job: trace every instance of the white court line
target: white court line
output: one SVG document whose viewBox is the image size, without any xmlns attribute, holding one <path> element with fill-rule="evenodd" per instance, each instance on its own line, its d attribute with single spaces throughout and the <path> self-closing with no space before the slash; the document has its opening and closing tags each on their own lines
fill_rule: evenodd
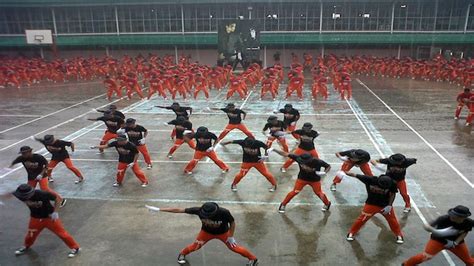
<svg viewBox="0 0 474 266">
<path fill-rule="evenodd" d="M 29 121 L 23 123 L 13 127 L 0 131 L 0 134 L 13 130 L 18 128 L 32 123 L 45 118 L 51 116 L 69 109 L 85 103 L 96 99 L 100 97 L 104 97 L 106 94 L 104 93 L 80 102 L 53 112 L 46 115 L 43 115 L 39 117 Z"/>
<path fill-rule="evenodd" d="M 391 112 L 404 124 L 414 133 L 433 151 L 455 172 L 472 188 L 474 188 L 474 184 L 465 176 L 447 159 L 433 146 L 420 134 L 409 124 L 402 118 L 386 103 L 376 94 L 366 85 L 359 79 L 357 79 L 358 83 L 362 85 L 364 87 L 372 94 Z"/>
<path fill-rule="evenodd" d="M 304 114 L 300 114 L 300 116 L 348 116 L 352 116 L 354 115 L 350 113 L 348 114 L 339 114 L 319 113 L 310 114 L 312 113 L 308 113 Z M 130 112 L 130 114 L 147 115 L 168 115 L 173 116 L 173 114 L 163 113 L 143 112 Z M 214 112 L 216 113 L 210 112 L 193 112 L 192 116 L 199 115 L 222 115 L 222 113 Z M 269 113 L 259 113 L 247 112 L 247 115 L 264 116 L 270 116 L 271 111 L 267 112 Z M 393 114 L 365 114 L 368 116 L 393 116 Z"/>
<path fill-rule="evenodd" d="M 32 117 L 36 118 L 37 117 L 42 117 L 39 115 L 29 115 L 13 114 L 0 114 L 0 117 Z"/>
<path fill-rule="evenodd" d="M 118 162 L 118 160 L 116 159 L 105 159 L 85 158 L 76 158 L 72 157 L 70 158 L 74 161 L 95 162 Z M 178 164 L 185 163 L 189 163 L 189 161 L 185 161 L 167 160 L 153 160 L 150 162 L 155 163 L 180 163 Z M 279 161 L 277 162 L 265 162 L 265 164 L 274 165 L 280 165 L 284 164 L 285 161 Z M 226 164 L 242 164 L 242 161 L 225 161 Z M 339 165 L 343 163 L 341 162 L 326 162 L 329 164 L 334 165 Z M 215 162 L 207 161 L 200 161 L 200 163 L 213 163 Z M 145 161 L 140 159 L 138 162 L 143 162 Z"/>
<path fill-rule="evenodd" d="M 375 140 L 373 137 L 372 132 L 370 132 L 362 121 L 358 114 L 355 111 L 353 107 L 347 99 L 346 100 L 346 101 L 352 111 L 360 124 L 363 128 L 370 140 L 377 150 L 382 158 L 386 158 L 387 156 L 382 151 L 379 145 Z M 419 217 L 421 221 L 425 224 L 428 224 L 428 222 L 418 207 L 415 201 L 414 201 L 412 197 L 411 200 L 412 206 L 415 211 Z M 455 266 L 454 262 L 448 253 L 444 250 L 443 249 L 442 253 L 450 266 Z"/>
</svg>

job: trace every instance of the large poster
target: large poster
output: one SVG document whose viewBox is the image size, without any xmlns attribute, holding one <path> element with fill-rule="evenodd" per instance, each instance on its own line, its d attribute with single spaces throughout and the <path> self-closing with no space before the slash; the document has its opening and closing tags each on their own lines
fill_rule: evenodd
<svg viewBox="0 0 474 266">
<path fill-rule="evenodd" d="M 260 63 L 260 28 L 257 21 L 253 20 L 222 20 L 219 25 L 218 32 L 218 65 L 224 65 L 231 64 L 234 68 L 240 63 L 245 68 L 250 64 L 255 62 Z"/>
</svg>

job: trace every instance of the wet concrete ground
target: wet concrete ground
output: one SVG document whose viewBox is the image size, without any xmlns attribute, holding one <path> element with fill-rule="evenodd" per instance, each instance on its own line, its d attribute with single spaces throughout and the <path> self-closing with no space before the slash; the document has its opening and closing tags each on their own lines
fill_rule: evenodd
<svg viewBox="0 0 474 266">
<path fill-rule="evenodd" d="M 209 199 L 232 211 L 237 223 L 236 240 L 257 255 L 262 265 L 398 265 L 405 259 L 421 251 L 429 236 L 423 229 L 420 215 L 430 221 L 455 205 L 462 204 L 474 209 L 472 162 L 474 154 L 472 128 L 465 128 L 463 121 L 452 120 L 455 106 L 454 98 L 460 88 L 450 84 L 405 80 L 383 79 L 362 76 L 354 79 L 354 101 L 340 101 L 332 90 L 329 101 L 311 101 L 307 90 L 304 102 L 290 101 L 303 114 L 300 124 L 312 122 L 321 135 L 316 142 L 320 156 L 334 167 L 323 181 L 323 189 L 333 203 L 331 211 L 326 214 L 320 211 L 322 204 L 308 187 L 292 200 L 283 216 L 277 212 L 278 205 L 293 186 L 298 167 L 294 164 L 285 175 L 278 171 L 284 159 L 273 153 L 267 165 L 279 182 L 276 193 L 268 193 L 268 182 L 253 169 L 243 180 L 237 193 L 230 192 L 230 185 L 240 166 L 241 150 L 238 146 L 218 147 L 217 154 L 232 167 L 230 173 L 222 174 L 217 166 L 205 159 L 199 163 L 191 177 L 182 174 L 183 167 L 192 157 L 191 149 L 184 144 L 170 161 L 165 155 L 172 144 L 169 139 L 170 128 L 161 124 L 175 117 L 170 112 L 152 107 L 172 102 L 154 98 L 149 101 L 123 100 L 115 102 L 125 113 L 150 130 L 147 144 L 152 156 L 154 169 L 145 171 L 151 182 L 149 188 L 141 188 L 133 173 L 128 173 L 123 188 L 113 188 L 117 155 L 113 149 L 100 156 L 87 147 L 97 144 L 104 129 L 103 124 L 90 122 L 85 118 L 100 116 L 90 109 L 108 105 L 100 82 L 77 83 L 16 89 L 1 89 L 0 110 L 0 168 L 7 167 L 22 145 L 30 145 L 39 153 L 45 153 L 40 144 L 28 139 L 33 135 L 52 134 L 75 142 L 77 151 L 71 157 L 88 180 L 80 185 L 73 184 L 74 176 L 62 164 L 52 172 L 56 180 L 51 186 L 70 201 L 59 213 L 66 228 L 82 246 L 82 254 L 75 259 L 67 259 L 67 248 L 50 232 L 44 231 L 31 251 L 26 255 L 16 258 L 12 252 L 22 244 L 28 221 L 28 209 L 16 199 L 6 200 L 0 208 L 0 265 L 175 265 L 177 252 L 193 241 L 201 225 L 197 217 L 168 213 L 150 214 L 143 206 L 149 204 L 164 207 L 181 207 L 198 206 Z M 341 164 L 333 153 L 351 148 L 364 148 L 374 157 L 399 152 L 419 159 L 418 164 L 410 168 L 408 181 L 409 191 L 420 212 L 402 213 L 403 203 L 399 195 L 396 201 L 396 212 L 405 234 L 405 244 L 397 245 L 383 216 L 371 219 L 352 243 L 345 241 L 345 234 L 359 213 L 366 196 L 363 184 L 354 179 L 344 180 L 336 192 L 329 191 L 329 184 Z M 261 129 L 271 111 L 286 104 L 281 95 L 277 101 L 259 100 L 258 92 L 254 92 L 244 101 L 235 99 L 235 103 L 249 113 L 245 123 L 259 139 L 264 140 Z M 220 242 L 212 241 L 200 250 L 188 256 L 189 265 L 245 265 L 246 259 L 232 253 Z M 228 121 L 224 113 L 206 110 L 208 103 L 202 100 L 181 103 L 193 106 L 196 113 L 190 116 L 195 128 L 203 124 L 218 135 Z M 0 172 L 0 190 L 12 190 L 25 180 L 24 170 L 19 167 L 15 172 Z M 369 89 L 388 105 L 435 149 L 451 163 L 453 169 L 382 103 Z M 212 91 L 210 107 L 225 106 L 224 94 Z M 445 257 L 440 254 L 426 265 L 450 265 Z M 241 132 L 232 132 L 225 139 L 244 138 Z M 474 254 L 474 237 L 471 233 L 466 240 Z M 456 265 L 463 265 L 456 257 L 451 255 Z M 296 144 L 289 136 L 290 148 Z"/>
</svg>

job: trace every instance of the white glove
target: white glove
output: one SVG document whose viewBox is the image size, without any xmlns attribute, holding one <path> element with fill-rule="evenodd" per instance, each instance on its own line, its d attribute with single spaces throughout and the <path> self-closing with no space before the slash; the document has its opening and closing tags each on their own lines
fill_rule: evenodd
<svg viewBox="0 0 474 266">
<path fill-rule="evenodd" d="M 336 174 L 336 176 L 342 180 L 346 175 L 344 171 L 338 171 Z"/>
<path fill-rule="evenodd" d="M 166 122 L 164 122 L 162 123 L 166 126 L 168 126 L 170 125 Z"/>
<path fill-rule="evenodd" d="M 290 123 L 291 126 L 295 126 L 296 124 L 296 122 L 294 122 Z"/>
<path fill-rule="evenodd" d="M 316 174 L 320 176 L 325 176 L 327 173 L 324 171 L 317 171 Z"/>
<path fill-rule="evenodd" d="M 237 55 L 237 59 L 240 60 L 242 60 L 242 54 L 239 52 Z"/>
<path fill-rule="evenodd" d="M 93 149 L 97 149 L 97 146 L 91 146 L 88 148 Z"/>
<path fill-rule="evenodd" d="M 457 244 L 456 242 L 451 240 L 447 240 L 447 245 L 446 243 L 444 247 L 450 249 L 450 248 L 454 248 Z"/>
<path fill-rule="evenodd" d="M 274 148 L 273 147 L 268 149 L 267 148 L 267 152 L 268 156 L 272 151 L 273 153 Z"/>
<path fill-rule="evenodd" d="M 386 166 L 385 168 L 383 164 L 375 164 L 374 167 L 379 170 L 385 172 L 386 170 Z"/>
<path fill-rule="evenodd" d="M 338 157 L 341 161 L 347 161 L 350 159 L 346 156 L 342 156 Z"/>
<path fill-rule="evenodd" d="M 38 175 L 35 179 L 38 181 L 42 181 L 40 180 L 44 177 L 42 175 Z"/>
<path fill-rule="evenodd" d="M 390 213 L 392 209 L 392 207 L 393 206 L 389 205 L 385 207 L 384 207 L 381 212 L 382 214 L 386 215 Z"/>
<path fill-rule="evenodd" d="M 143 138 L 138 141 L 140 145 L 145 145 L 145 138 Z"/>
<path fill-rule="evenodd" d="M 237 245 L 236 241 L 234 237 L 231 237 L 227 238 L 226 242 L 232 247 L 235 247 L 233 248 L 237 247 Z"/>
<path fill-rule="evenodd" d="M 273 135 L 279 138 L 280 137 L 284 136 L 286 133 L 282 131 L 277 131 L 273 133 Z"/>
<path fill-rule="evenodd" d="M 260 158 L 259 162 L 263 162 L 267 160 L 269 157 L 269 156 L 264 155 L 259 157 Z"/>
<path fill-rule="evenodd" d="M 207 111 L 212 111 L 210 107 L 209 106 L 207 107 L 206 108 Z"/>
<path fill-rule="evenodd" d="M 121 128 L 116 131 L 117 135 L 126 134 L 126 133 L 125 129 Z"/>
<path fill-rule="evenodd" d="M 127 168 L 132 168 L 134 166 L 135 162 L 133 162 L 129 164 L 128 163 Z"/>
<path fill-rule="evenodd" d="M 192 133 L 194 133 L 190 130 L 186 130 L 182 133 L 185 135 Z"/>
<path fill-rule="evenodd" d="M 275 109 L 274 111 L 273 109 L 273 113 L 276 114 L 279 112 L 279 111 Z"/>
<path fill-rule="evenodd" d="M 206 152 L 210 152 L 214 150 L 214 146 L 213 148 L 212 146 L 206 150 Z"/>
<path fill-rule="evenodd" d="M 151 212 L 159 212 L 160 210 L 160 208 L 148 205 L 145 205 L 146 208 Z"/>
<path fill-rule="evenodd" d="M 51 219 L 54 221 L 58 219 L 59 219 L 59 215 L 58 212 L 53 212 L 51 215 Z"/>
</svg>

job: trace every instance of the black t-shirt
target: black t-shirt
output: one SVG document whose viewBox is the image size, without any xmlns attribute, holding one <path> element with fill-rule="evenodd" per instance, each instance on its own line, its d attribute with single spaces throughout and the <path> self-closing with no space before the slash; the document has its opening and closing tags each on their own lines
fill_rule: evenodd
<svg viewBox="0 0 474 266">
<path fill-rule="evenodd" d="M 69 148 L 72 144 L 72 142 L 65 141 L 61 140 L 55 140 L 55 142 L 51 144 L 46 144 L 43 140 L 39 140 L 45 147 L 52 155 L 51 161 L 52 160 L 59 161 L 61 161 L 70 157 L 69 156 L 68 152 L 65 147 L 69 146 Z"/>
<path fill-rule="evenodd" d="M 125 132 L 127 133 L 129 140 L 129 141 L 138 146 L 140 145 L 138 141 L 144 137 L 144 133 L 148 131 L 141 125 L 137 125 L 133 128 L 129 127 L 125 127 Z"/>
<path fill-rule="evenodd" d="M 417 163 L 415 162 L 418 160 L 411 158 L 407 158 L 403 164 L 399 165 L 394 165 L 389 162 L 389 159 L 381 159 L 378 161 L 382 164 L 386 164 L 387 165 L 387 169 L 386 174 L 396 181 L 400 181 L 405 179 L 406 173 L 406 169 L 410 166 Z"/>
<path fill-rule="evenodd" d="M 191 208 L 186 208 L 185 213 L 189 214 L 198 215 L 202 223 L 202 230 L 210 234 L 217 235 L 223 234 L 227 232 L 229 228 L 230 223 L 234 222 L 234 218 L 228 210 L 224 208 L 219 208 L 216 214 L 211 218 L 205 218 L 200 215 L 200 207 L 193 207 Z"/>
<path fill-rule="evenodd" d="M 227 108 L 222 108 L 219 110 L 221 110 L 226 113 L 229 119 L 229 124 L 240 124 L 242 120 L 241 114 L 245 114 L 245 112 L 237 108 L 236 108 L 233 110 L 232 111 Z"/>
<path fill-rule="evenodd" d="M 249 146 L 245 144 L 245 140 L 235 140 L 231 143 L 237 144 L 241 146 L 243 150 L 243 156 L 242 161 L 245 163 L 254 163 L 258 162 L 261 158 L 261 153 L 260 148 L 267 149 L 268 149 L 267 145 L 261 141 L 255 140 L 253 145 Z"/>
<path fill-rule="evenodd" d="M 294 160 L 298 163 L 300 170 L 298 175 L 298 179 L 311 182 L 316 182 L 321 180 L 321 176 L 315 173 L 318 171 L 321 171 L 321 168 L 326 168 L 330 166 L 325 161 L 314 158 L 309 162 L 305 163 L 302 162 L 300 156 L 298 155 L 293 154 L 289 154 L 288 157 L 293 160 Z"/>
<path fill-rule="evenodd" d="M 113 114 L 115 116 L 117 116 L 123 119 L 124 120 L 125 120 L 125 116 L 122 112 L 118 111 L 114 111 Z"/>
<path fill-rule="evenodd" d="M 319 135 L 320 134 L 316 131 L 312 130 L 310 132 L 306 132 L 303 130 L 299 129 L 292 132 L 300 136 L 300 142 L 298 146 L 300 148 L 304 150 L 309 151 L 315 149 L 314 143 L 314 139 L 318 137 Z"/>
<path fill-rule="evenodd" d="M 116 133 L 118 129 L 120 129 L 124 122 L 125 121 L 121 118 L 117 116 L 114 116 L 109 118 L 101 117 L 97 118 L 98 121 L 103 121 L 108 129 L 106 130 L 112 133 Z"/>
<path fill-rule="evenodd" d="M 38 190 L 35 190 L 33 195 L 30 199 L 22 201 L 27 205 L 30 210 L 30 215 L 32 218 L 36 218 L 40 219 L 49 218 L 49 215 L 54 212 L 54 206 L 50 202 L 56 200 L 56 196 L 50 192 Z"/>
<path fill-rule="evenodd" d="M 279 131 L 284 132 L 287 126 L 283 121 L 278 120 L 276 124 L 274 125 L 271 123 L 266 123 L 263 129 L 263 131 L 270 130 L 270 134 L 274 137 L 278 137 L 274 134 Z"/>
<path fill-rule="evenodd" d="M 28 180 L 33 180 L 44 171 L 42 170 L 47 167 L 48 163 L 47 161 L 42 155 L 38 154 L 33 154 L 31 158 L 24 158 L 21 156 L 17 157 L 12 163 L 12 165 L 19 163 L 22 163 L 26 170 L 28 175 Z"/>
<path fill-rule="evenodd" d="M 296 121 L 296 120 L 300 114 L 298 110 L 293 108 L 289 111 L 283 108 L 278 111 L 284 114 L 284 119 L 283 121 L 287 126 L 291 124 L 291 123 Z"/>
<path fill-rule="evenodd" d="M 171 107 L 165 107 L 165 109 L 172 110 L 176 115 L 176 117 L 181 116 L 186 117 L 184 118 L 189 119 L 189 113 L 187 111 L 193 109 L 190 107 L 180 107 L 176 109 L 174 109 Z"/>
<path fill-rule="evenodd" d="M 436 237 L 432 235 L 431 234 L 431 239 L 433 239 L 441 242 L 445 244 L 447 243 L 447 240 L 455 241 L 459 236 L 466 232 L 467 232 L 471 231 L 474 226 L 474 220 L 468 218 L 463 221 L 464 222 L 459 224 L 450 220 L 449 215 L 443 215 L 438 218 L 433 222 L 430 225 L 437 229 L 442 229 L 450 227 L 452 227 L 455 229 L 459 230 L 458 234 L 454 235 L 455 236 L 443 237 Z M 464 240 L 460 242 L 463 244 Z"/>
<path fill-rule="evenodd" d="M 170 125 L 175 125 L 176 133 L 176 139 L 183 139 L 185 129 L 186 130 L 192 130 L 192 124 L 189 120 L 183 121 L 185 122 L 180 122 L 177 120 L 173 120 L 167 123 Z"/>
<path fill-rule="evenodd" d="M 212 140 L 217 140 L 217 136 L 214 134 L 210 132 L 208 132 L 204 134 L 196 132 L 191 136 L 196 139 L 196 150 L 199 151 L 205 151 L 212 146 Z"/>
<path fill-rule="evenodd" d="M 364 153 L 362 157 L 359 161 L 353 163 L 357 164 L 355 165 L 360 165 L 366 163 L 370 161 L 370 154 L 368 152 L 364 151 L 363 151 Z M 353 152 L 357 150 L 354 149 L 350 150 L 349 150 L 338 153 L 342 156 L 347 156 L 349 158 L 355 158 L 352 155 Z"/>
<path fill-rule="evenodd" d="M 356 175 L 356 177 L 366 185 L 366 189 L 368 194 L 368 197 L 365 203 L 371 205 L 382 207 L 386 207 L 390 202 L 390 195 L 391 195 L 397 192 L 397 187 L 395 182 L 392 182 L 392 185 L 387 189 L 381 188 L 378 184 L 378 177 L 374 176 Z"/>
<path fill-rule="evenodd" d="M 119 154 L 119 162 L 130 164 L 134 161 L 135 156 L 138 152 L 136 145 L 130 142 L 128 142 L 124 145 L 119 145 L 117 141 L 114 141 L 110 143 L 109 142 L 108 147 L 115 147 L 117 151 Z"/>
</svg>

